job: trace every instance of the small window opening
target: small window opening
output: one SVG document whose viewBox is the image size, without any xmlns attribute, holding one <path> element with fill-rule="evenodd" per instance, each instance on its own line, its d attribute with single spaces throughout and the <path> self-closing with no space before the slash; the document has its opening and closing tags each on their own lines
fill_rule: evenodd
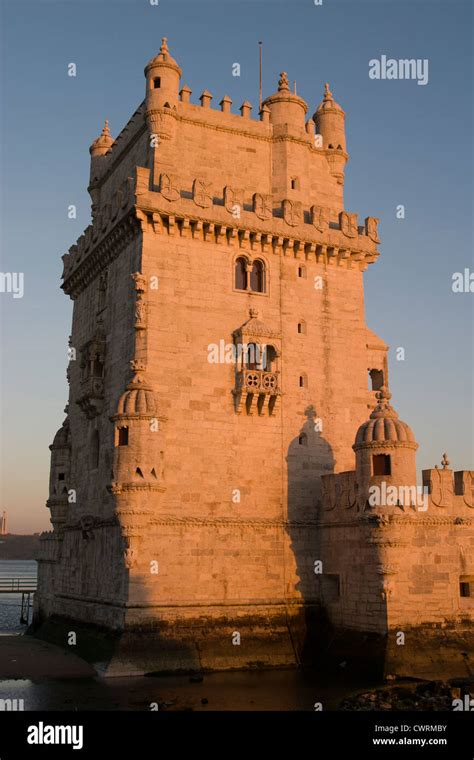
<svg viewBox="0 0 474 760">
<path fill-rule="evenodd" d="M 375 391 L 380 390 L 384 385 L 384 374 L 382 370 L 374 369 L 369 369 L 369 376 L 370 390 Z"/>
<path fill-rule="evenodd" d="M 303 433 L 299 435 L 298 441 L 299 445 L 306 446 L 307 446 L 307 437 L 306 433 Z"/>
<path fill-rule="evenodd" d="M 303 319 L 302 321 L 299 322 L 297 326 L 297 332 L 300 334 L 306 334 L 306 324 Z"/>
<path fill-rule="evenodd" d="M 298 277 L 301 278 L 305 278 L 306 276 L 306 268 L 303 266 L 299 266 L 298 269 Z"/>
<path fill-rule="evenodd" d="M 137 467 L 136 470 L 136 475 L 144 479 L 143 473 L 141 469 L 142 468 Z"/>
<path fill-rule="evenodd" d="M 474 576 L 460 576 L 459 591 L 461 597 L 465 598 L 474 597 Z"/>
<path fill-rule="evenodd" d="M 65 480 L 65 473 L 58 473 L 58 480 L 61 481 Z"/>
<path fill-rule="evenodd" d="M 118 429 L 118 445 L 121 446 L 127 446 L 128 444 L 129 439 L 128 432 L 128 427 L 122 427 Z"/>
<path fill-rule="evenodd" d="M 391 459 L 390 455 L 380 454 L 378 455 L 373 455 L 372 459 L 373 467 L 373 475 L 378 476 L 391 475 Z"/>
<path fill-rule="evenodd" d="M 155 89 L 159 89 L 161 86 L 161 78 L 159 77 L 155 77 L 153 80 L 153 88 Z"/>
<path fill-rule="evenodd" d="M 299 378 L 299 387 L 302 388 L 307 387 L 307 379 L 306 375 L 300 375 Z"/>
</svg>

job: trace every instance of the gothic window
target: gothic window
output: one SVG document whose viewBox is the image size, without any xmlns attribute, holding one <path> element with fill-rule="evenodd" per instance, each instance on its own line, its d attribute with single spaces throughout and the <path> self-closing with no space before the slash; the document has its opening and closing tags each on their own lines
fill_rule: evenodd
<svg viewBox="0 0 474 760">
<path fill-rule="evenodd" d="M 274 347 L 270 345 L 265 347 L 263 358 L 264 358 L 264 371 L 270 372 L 275 370 L 275 366 L 277 355 L 276 351 Z"/>
<path fill-rule="evenodd" d="M 384 385 L 384 374 L 382 370 L 372 369 L 369 371 L 370 389 L 374 391 L 380 390 Z"/>
<path fill-rule="evenodd" d="M 247 290 L 247 262 L 245 258 L 239 256 L 235 263 L 235 288 L 239 290 Z"/>
<path fill-rule="evenodd" d="M 100 274 L 99 280 L 98 293 L 98 303 L 97 308 L 98 312 L 102 311 L 106 307 L 106 302 L 108 282 L 108 274 L 107 270 Z"/>
<path fill-rule="evenodd" d="M 99 464 L 99 434 L 98 430 L 93 430 L 92 432 L 90 444 L 90 463 L 91 469 L 97 469 Z"/>
<path fill-rule="evenodd" d="M 93 373 L 94 377 L 99 377 L 99 378 L 103 377 L 104 370 L 104 366 L 100 358 L 100 357 L 97 356 L 94 361 L 93 364 Z"/>
<path fill-rule="evenodd" d="M 390 455 L 379 454 L 377 455 L 373 455 L 372 460 L 372 467 L 374 476 L 382 476 L 391 475 L 391 459 Z"/>
<path fill-rule="evenodd" d="M 259 260 L 255 260 L 253 264 L 250 276 L 250 289 L 254 292 L 258 292 L 263 293 L 265 288 L 265 271 L 263 262 Z"/>
<path fill-rule="evenodd" d="M 261 356 L 261 351 L 260 346 L 254 343 L 251 343 L 246 346 L 245 351 L 245 364 L 247 369 L 255 370 L 260 368 Z"/>
<path fill-rule="evenodd" d="M 128 427 L 121 427 L 119 428 L 118 429 L 118 446 L 126 446 L 128 445 L 129 435 Z"/>
</svg>

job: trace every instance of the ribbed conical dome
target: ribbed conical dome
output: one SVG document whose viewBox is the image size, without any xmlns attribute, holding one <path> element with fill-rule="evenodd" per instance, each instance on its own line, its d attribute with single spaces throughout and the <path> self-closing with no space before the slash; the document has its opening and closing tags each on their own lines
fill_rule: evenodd
<svg viewBox="0 0 474 760">
<path fill-rule="evenodd" d="M 49 446 L 50 450 L 55 449 L 68 448 L 70 444 L 70 426 L 69 419 L 67 416 L 61 427 L 57 432 L 50 447 Z"/>
<path fill-rule="evenodd" d="M 331 92 L 329 88 L 329 84 L 326 82 L 324 96 L 322 101 L 317 108 L 315 114 L 320 114 L 332 110 L 340 111 L 341 113 L 345 113 L 344 112 L 341 106 L 335 101 Z"/>
<path fill-rule="evenodd" d="M 109 124 L 108 120 L 106 120 L 100 136 L 94 140 L 92 144 L 89 149 L 92 156 L 105 155 L 109 150 L 113 144 L 115 140 L 110 136 Z"/>
<path fill-rule="evenodd" d="M 145 379 L 137 373 L 132 380 L 126 387 L 125 391 L 120 398 L 117 410 L 117 415 L 155 415 L 157 410 L 155 394 L 151 386 L 146 383 Z"/>
<path fill-rule="evenodd" d="M 163 36 L 162 41 L 159 53 L 153 58 L 148 62 L 145 68 L 145 76 L 149 68 L 154 66 L 159 65 L 167 66 L 173 68 L 181 74 L 181 70 L 176 60 L 170 55 L 167 43 L 167 38 Z"/>
<path fill-rule="evenodd" d="M 392 442 L 409 443 L 416 444 L 414 435 L 408 424 L 400 420 L 398 415 L 389 402 L 391 395 L 386 388 L 382 388 L 376 395 L 378 401 L 377 405 L 367 421 L 360 426 L 357 432 L 354 446 L 375 443 Z"/>
</svg>

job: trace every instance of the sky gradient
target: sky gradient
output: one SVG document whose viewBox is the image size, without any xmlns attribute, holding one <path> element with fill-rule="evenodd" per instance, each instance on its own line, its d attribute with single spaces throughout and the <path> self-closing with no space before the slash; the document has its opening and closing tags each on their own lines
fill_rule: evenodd
<svg viewBox="0 0 474 760">
<path fill-rule="evenodd" d="M 414 2 L 325 0 L 317 7 L 312 0 L 220 0 L 215 2 L 164 0 L 153 6 L 148 0 L 68 1 L 1 1 L 0 194 L 1 272 L 25 272 L 24 298 L 14 299 L 10 293 L 0 293 L 2 324 L 0 386 L 1 418 L 1 509 L 7 509 L 10 532 L 25 533 L 48 529 L 49 445 L 64 418 L 63 409 L 67 401 L 67 346 L 73 303 L 60 291 L 61 258 L 90 222 L 89 173 L 89 146 L 108 117 L 113 137 L 117 135 L 144 97 L 144 64 L 159 51 L 161 37 L 167 35 L 171 53 L 179 63 L 195 104 L 206 87 L 214 94 L 213 108 L 225 93 L 232 97 L 234 113 L 246 98 L 258 112 L 258 40 L 264 40 L 263 97 L 275 91 L 280 71 L 285 70 L 312 112 L 321 100 L 325 81 L 346 112 L 347 141 L 350 158 L 346 171 L 345 200 L 347 210 L 380 218 L 381 257 L 365 274 L 367 325 L 390 344 L 390 384 L 395 408 L 413 429 L 419 445 L 418 470 L 435 465 L 446 450 L 455 470 L 473 468 L 473 293 L 452 293 L 452 274 L 468 268 L 473 272 L 472 3 L 459 1 L 418 0 Z M 376 80 L 369 78 L 369 60 L 382 57 L 429 59 L 429 81 L 424 87 L 411 80 Z M 68 205 L 77 205 L 77 220 L 68 219 Z M 77 65 L 77 77 L 69 77 L 66 70 L 72 61 Z M 406 360 L 396 361 L 395 350 L 403 346 Z M 405 219 L 396 219 L 396 206 L 405 206 Z M 231 75 L 234 62 L 241 64 L 241 77 Z"/>
</svg>

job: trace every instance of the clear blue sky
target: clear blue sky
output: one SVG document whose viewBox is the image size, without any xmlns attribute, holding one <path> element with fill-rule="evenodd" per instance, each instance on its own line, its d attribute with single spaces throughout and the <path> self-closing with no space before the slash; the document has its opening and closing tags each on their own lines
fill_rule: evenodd
<svg viewBox="0 0 474 760">
<path fill-rule="evenodd" d="M 246 98 L 258 107 L 258 40 L 264 40 L 264 96 L 275 90 L 279 72 L 285 69 L 312 111 L 321 99 L 324 82 L 329 81 L 336 100 L 345 108 L 350 159 L 346 175 L 346 207 L 351 211 L 380 217 L 381 258 L 366 274 L 367 324 L 389 343 L 392 399 L 402 418 L 410 423 L 420 444 L 418 468 L 433 466 L 447 450 L 454 469 L 473 468 L 472 378 L 473 374 L 472 309 L 474 294 L 453 294 L 451 287 L 452 272 L 474 269 L 472 223 L 472 2 L 432 0 L 348 2 L 325 0 L 320 8 L 311 0 L 220 0 L 216 2 L 163 0 L 153 7 L 148 0 L 71 1 L 67 2 L 4 0 L 1 4 L 1 272 L 25 272 L 24 299 L 1 293 L 2 325 L 1 433 L 3 442 L 0 508 L 7 508 L 11 531 L 26 532 L 48 528 L 49 513 L 44 506 L 48 488 L 49 444 L 65 416 L 61 413 L 67 400 L 66 355 L 73 303 L 60 291 L 61 257 L 90 221 L 90 200 L 88 195 L 89 147 L 107 117 L 115 137 L 144 97 L 144 65 L 159 49 L 161 36 L 168 36 L 171 51 L 183 68 L 183 80 L 193 89 L 193 103 L 206 87 L 214 94 L 214 107 L 226 92 L 237 109 Z M 368 61 L 384 54 L 394 59 L 413 58 L 429 60 L 429 83 L 423 87 L 414 81 L 370 80 Z M 405 362 L 395 361 L 394 348 L 405 347 Z M 397 221 L 394 208 L 404 204 L 407 218 Z M 68 220 L 67 206 L 77 205 L 77 220 Z M 77 64 L 77 78 L 66 76 L 69 62 Z M 241 78 L 232 77 L 232 63 L 241 63 Z"/>
</svg>

